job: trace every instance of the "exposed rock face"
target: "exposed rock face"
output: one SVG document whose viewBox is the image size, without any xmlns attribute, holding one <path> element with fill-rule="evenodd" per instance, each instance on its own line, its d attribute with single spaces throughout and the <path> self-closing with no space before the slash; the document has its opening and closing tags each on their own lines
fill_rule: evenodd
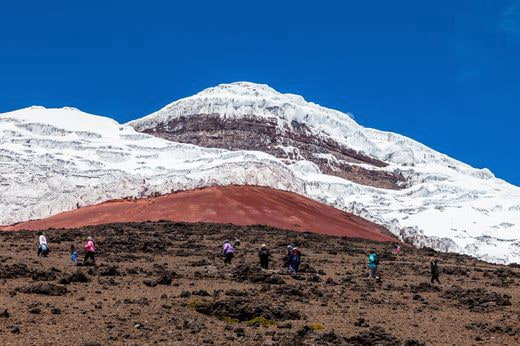
<svg viewBox="0 0 520 346">
<path fill-rule="evenodd" d="M 354 164 L 362 164 L 377 168 L 386 167 L 386 163 L 349 148 L 326 136 L 316 136 L 306 124 L 292 120 L 291 128 L 285 127 L 282 132 L 276 118 L 258 117 L 254 115 L 244 116 L 240 119 L 223 117 L 218 114 L 197 114 L 192 116 L 183 116 L 171 119 L 152 128 L 144 128 L 143 132 L 176 142 L 193 144 L 204 147 L 234 150 L 253 150 L 262 151 L 284 160 L 289 163 L 301 160 L 307 160 L 316 164 L 322 173 L 336 176 L 347 179 L 360 184 L 389 189 L 399 189 L 405 187 L 406 181 L 402 174 L 398 172 L 391 172 L 362 167 Z"/>
</svg>

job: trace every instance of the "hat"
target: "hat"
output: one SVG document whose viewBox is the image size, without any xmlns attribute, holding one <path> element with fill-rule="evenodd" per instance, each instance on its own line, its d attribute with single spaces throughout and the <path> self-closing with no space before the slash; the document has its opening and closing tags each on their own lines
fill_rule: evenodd
<svg viewBox="0 0 520 346">
<path fill-rule="evenodd" d="M 293 250 L 297 250 L 299 248 L 295 247 L 294 246 Z"/>
<path fill-rule="evenodd" d="M 86 239 L 91 240 L 92 240 L 92 237 L 90 236 Z"/>
<path fill-rule="evenodd" d="M 261 246 L 262 248 L 267 246 L 265 245 L 267 244 L 262 244 Z"/>
<path fill-rule="evenodd" d="M 229 240 L 225 240 L 224 243 L 229 243 Z"/>
</svg>

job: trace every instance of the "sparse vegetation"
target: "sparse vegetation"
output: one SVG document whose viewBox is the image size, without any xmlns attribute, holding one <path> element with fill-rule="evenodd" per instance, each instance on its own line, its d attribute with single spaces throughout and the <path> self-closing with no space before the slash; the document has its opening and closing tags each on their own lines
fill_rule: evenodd
<svg viewBox="0 0 520 346">
<path fill-rule="evenodd" d="M 255 325 L 269 326 L 276 325 L 276 322 L 273 321 L 262 316 L 258 316 L 246 322 L 246 324 L 250 326 Z"/>
<path fill-rule="evenodd" d="M 227 316 L 225 316 L 221 319 L 227 323 L 232 324 L 237 324 L 241 322 L 238 319 Z"/>
<path fill-rule="evenodd" d="M 319 323 L 310 323 L 312 324 L 308 324 L 308 326 L 311 330 L 315 331 L 319 331 L 324 329 L 323 325 L 322 325 Z"/>
</svg>

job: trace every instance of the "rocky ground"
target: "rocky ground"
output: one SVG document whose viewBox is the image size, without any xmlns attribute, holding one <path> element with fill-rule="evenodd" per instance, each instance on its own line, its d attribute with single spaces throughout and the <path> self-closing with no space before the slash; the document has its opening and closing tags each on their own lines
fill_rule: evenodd
<svg viewBox="0 0 520 346">
<path fill-rule="evenodd" d="M 406 247 L 398 258 L 391 244 L 305 233 L 297 233 L 258 226 L 242 227 L 227 225 L 152 222 L 144 223 L 102 225 L 72 230 L 47 230 L 51 251 L 48 258 L 36 258 L 36 232 L 0 232 L 0 336 L 3 345 L 133 345 L 166 344 L 193 345 L 208 344 L 283 345 L 428 345 L 432 344 L 471 345 L 485 344 L 510 345 L 520 344 L 520 268 L 513 266 L 490 265 L 465 256 L 437 253 L 428 249 L 418 250 Z M 81 249 L 88 235 L 94 236 L 98 247 L 97 262 L 95 266 L 73 265 L 67 253 L 72 243 Z M 298 245 L 303 251 L 302 273 L 295 276 L 286 275 L 281 266 L 287 243 Z M 241 243 L 232 266 L 225 266 L 219 252 L 223 240 L 239 238 Z M 374 247 L 380 255 L 380 280 L 368 280 L 366 266 L 367 252 Z M 272 269 L 265 271 L 258 268 L 257 250 L 261 243 L 268 244 L 273 254 Z M 440 260 L 442 286 L 429 285 L 428 262 L 433 255 Z"/>
</svg>

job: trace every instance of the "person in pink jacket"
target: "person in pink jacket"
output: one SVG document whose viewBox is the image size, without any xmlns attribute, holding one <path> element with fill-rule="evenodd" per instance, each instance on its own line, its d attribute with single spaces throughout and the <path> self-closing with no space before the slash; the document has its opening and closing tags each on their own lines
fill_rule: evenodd
<svg viewBox="0 0 520 346">
<path fill-rule="evenodd" d="M 84 263 L 88 262 L 86 261 L 90 259 L 91 259 L 94 264 L 95 262 L 95 255 L 94 257 L 95 251 L 95 244 L 92 238 L 92 237 L 89 236 L 87 239 L 87 242 L 85 246 L 86 254 L 85 253 Z"/>
</svg>

